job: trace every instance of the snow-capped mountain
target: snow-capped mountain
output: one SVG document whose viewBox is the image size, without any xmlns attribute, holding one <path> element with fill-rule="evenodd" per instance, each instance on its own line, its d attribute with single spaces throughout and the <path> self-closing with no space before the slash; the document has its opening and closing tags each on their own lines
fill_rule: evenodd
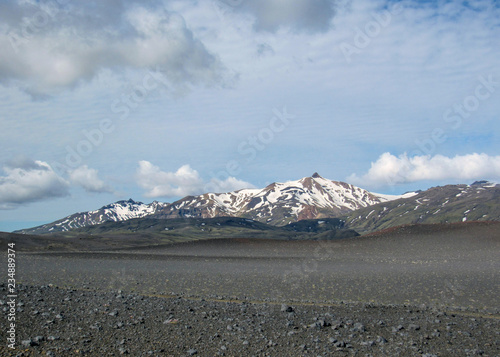
<svg viewBox="0 0 500 357">
<path fill-rule="evenodd" d="M 337 217 L 357 209 L 403 197 L 374 194 L 358 187 L 342 182 L 327 180 L 316 173 L 310 177 L 306 177 L 299 180 L 280 183 L 273 183 L 262 189 L 245 189 L 228 193 L 209 193 L 198 196 L 189 196 L 160 209 L 154 216 L 158 218 L 169 218 L 194 217 L 209 218 L 223 216 L 234 216 L 247 218 L 276 225 L 282 225 L 299 220 L 306 219 Z"/>
<path fill-rule="evenodd" d="M 273 225 L 282 225 L 304 219 L 325 218 L 331 218 L 338 217 L 361 208 L 404 197 L 375 194 L 358 187 L 342 182 L 327 180 L 316 173 L 310 177 L 306 177 L 296 181 L 290 181 L 282 183 L 273 183 L 262 189 L 245 189 L 227 193 L 208 193 L 197 196 L 189 196 L 170 204 L 157 202 L 146 204 L 130 200 L 117 202 L 93 211 L 77 213 L 52 223 L 29 229 L 18 231 L 20 233 L 39 234 L 64 231 L 102 223 L 109 221 L 122 221 L 134 218 L 150 217 L 159 219 L 182 218 L 209 218 L 229 216 L 249 218 L 261 222 L 269 223 Z"/>
<path fill-rule="evenodd" d="M 33 228 L 17 231 L 18 233 L 41 234 L 55 232 L 61 232 L 92 225 L 97 225 L 109 221 L 122 221 L 135 218 L 140 218 L 151 215 L 167 204 L 155 201 L 149 204 L 145 204 L 141 202 L 136 202 L 131 199 L 124 201 L 120 201 L 107 205 L 96 210 L 86 212 L 76 213 L 54 222 Z"/>
<path fill-rule="evenodd" d="M 62 232 L 81 227 L 96 225 L 109 221 L 121 221 L 144 217 L 158 219 L 189 218 L 240 217 L 278 226 L 306 219 L 339 218 L 345 221 L 345 226 L 363 233 L 408 223 L 418 223 L 457 222 L 475 220 L 500 220 L 500 185 L 482 181 L 476 182 L 471 185 L 450 185 L 431 188 L 425 191 L 408 193 L 403 195 L 383 195 L 369 192 L 361 188 L 342 182 L 328 180 L 315 173 L 313 176 L 282 183 L 273 183 L 262 189 L 247 189 L 226 193 L 208 193 L 197 196 L 189 196 L 172 203 L 155 202 L 147 204 L 130 200 L 117 202 L 93 211 L 77 213 L 52 223 L 29 229 L 20 230 L 15 233 L 36 234 Z"/>
<path fill-rule="evenodd" d="M 407 198 L 378 204 L 352 212 L 345 216 L 346 225 L 360 233 L 365 233 L 405 224 L 426 223 L 448 223 L 472 221 L 500 221 L 500 185 L 484 181 L 477 181 L 470 185 L 450 185 L 434 187 Z"/>
</svg>

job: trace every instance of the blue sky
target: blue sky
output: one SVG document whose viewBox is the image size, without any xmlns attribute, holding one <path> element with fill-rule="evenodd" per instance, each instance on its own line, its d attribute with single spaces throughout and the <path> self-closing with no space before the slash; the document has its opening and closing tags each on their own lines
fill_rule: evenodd
<svg viewBox="0 0 500 357">
<path fill-rule="evenodd" d="M 470 183 L 478 179 L 500 180 L 500 5 L 494 1 L 449 1 L 287 0 L 215 0 L 151 1 L 147 6 L 138 1 L 7 1 L 0 4 L 0 230 L 8 231 L 53 221 L 75 212 L 90 210 L 114 201 L 131 198 L 145 202 L 156 200 L 170 202 L 189 194 L 264 186 L 275 181 L 293 180 L 319 172 L 324 178 L 346 181 L 376 192 L 394 194 L 450 183 Z"/>
</svg>

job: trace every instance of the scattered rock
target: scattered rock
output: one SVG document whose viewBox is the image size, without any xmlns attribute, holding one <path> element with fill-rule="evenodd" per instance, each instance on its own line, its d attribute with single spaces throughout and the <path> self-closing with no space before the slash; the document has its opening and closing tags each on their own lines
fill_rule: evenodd
<svg viewBox="0 0 500 357">
<path fill-rule="evenodd" d="M 365 332 L 366 330 L 365 326 L 361 323 L 355 323 L 353 327 L 353 331 L 360 332 Z"/>
<path fill-rule="evenodd" d="M 408 329 L 411 331 L 416 331 L 420 330 L 420 326 L 416 324 L 409 324 Z"/>
<path fill-rule="evenodd" d="M 30 339 L 28 340 L 22 340 L 21 343 L 23 346 L 28 347 L 32 346 L 36 346 L 39 344 L 34 341 Z"/>
<path fill-rule="evenodd" d="M 313 357 L 335 355 L 386 356 L 407 355 L 425 356 L 458 355 L 498 355 L 496 343 L 500 322 L 494 319 L 477 318 L 474 322 L 467 314 L 440 315 L 443 324 L 433 325 L 436 315 L 435 311 L 403 306 L 379 307 L 375 305 L 368 308 L 351 303 L 338 306 L 314 306 L 305 304 L 289 313 L 286 304 L 281 312 L 272 304 L 252 303 L 244 304 L 246 312 L 241 311 L 242 304 L 222 301 L 203 301 L 187 298 L 160 298 L 123 293 L 120 300 L 114 299 L 115 295 L 104 291 L 94 292 L 75 292 L 61 311 L 61 303 L 68 294 L 66 290 L 51 288 L 43 291 L 38 287 L 20 286 L 20 294 L 25 297 L 26 312 L 19 314 L 19 346 L 23 351 L 25 357 L 34 355 L 61 356 L 80 354 L 87 355 L 142 355 L 157 356 L 161 355 L 256 356 L 294 356 L 309 355 Z M 47 317 L 57 315 L 65 317 L 47 325 Z M 0 355 L 10 355 L 5 346 L 0 346 Z M 34 305 L 41 314 L 32 315 Z M 116 310 L 118 318 L 107 316 Z M 44 301 L 38 301 L 43 295 Z"/>
<path fill-rule="evenodd" d="M 404 329 L 404 326 L 403 325 L 399 325 L 397 326 L 392 328 L 392 332 L 396 332 L 400 331 Z"/>
<path fill-rule="evenodd" d="M 37 336 L 33 338 L 33 341 L 37 343 L 39 343 L 45 340 L 46 339 L 42 336 Z"/>
<path fill-rule="evenodd" d="M 337 341 L 334 345 L 339 348 L 345 348 L 347 344 L 346 343 L 345 341 Z"/>
</svg>

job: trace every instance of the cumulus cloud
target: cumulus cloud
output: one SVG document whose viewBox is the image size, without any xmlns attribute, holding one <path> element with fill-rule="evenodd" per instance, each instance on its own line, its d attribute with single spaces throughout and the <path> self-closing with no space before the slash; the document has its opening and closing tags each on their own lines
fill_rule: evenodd
<svg viewBox="0 0 500 357">
<path fill-rule="evenodd" d="M 166 11 L 161 2 L 155 1 L 146 6 L 129 1 L 88 2 L 84 1 L 66 2 L 62 5 L 55 1 L 47 2 L 33 2 L 17 0 L 3 3 L 0 8 L 0 83 L 6 85 L 15 85 L 34 95 L 49 95 L 64 89 L 74 87 L 97 76 L 101 70 L 113 70 L 117 72 L 129 69 L 160 69 L 172 84 L 214 84 L 222 82 L 225 70 L 218 58 L 209 52 L 187 27 L 182 16 Z"/>
<path fill-rule="evenodd" d="M 246 188 L 254 188 L 253 184 L 234 178 L 236 177 L 228 177 L 227 179 L 223 180 L 218 179 L 214 178 L 207 184 L 205 184 L 205 191 L 209 192 L 222 193 L 234 191 Z"/>
<path fill-rule="evenodd" d="M 64 179 L 56 174 L 47 162 L 22 159 L 16 162 L 12 162 L 6 165 L 3 170 L 7 176 L 0 176 L 0 209 L 12 209 L 16 208 L 20 205 L 68 195 L 69 183 Z"/>
<path fill-rule="evenodd" d="M 500 156 L 490 156 L 486 154 L 472 154 L 460 156 L 458 155 L 452 158 L 441 155 L 429 156 L 431 155 L 408 157 L 406 153 L 397 157 L 389 153 L 383 153 L 376 162 L 372 162 L 369 171 L 360 177 L 353 173 L 349 178 L 350 182 L 367 185 L 382 186 L 420 181 L 425 180 L 441 180 L 450 179 L 459 180 L 495 179 L 500 178 Z"/>
<path fill-rule="evenodd" d="M 87 165 L 84 165 L 70 172 L 69 175 L 71 182 L 84 188 L 86 192 L 101 193 L 111 193 L 114 191 L 100 179 L 99 179 L 97 170 L 89 168 Z"/>
<path fill-rule="evenodd" d="M 148 191 L 144 194 L 148 197 L 163 197 L 184 196 L 197 193 L 200 187 L 203 186 L 203 182 L 197 171 L 192 169 L 188 164 L 181 167 L 175 172 L 164 172 L 158 167 L 147 161 L 140 161 L 136 176 L 139 186 Z"/>
<path fill-rule="evenodd" d="M 181 167 L 175 172 L 167 172 L 163 171 L 158 167 L 147 161 L 140 161 L 136 174 L 137 184 L 146 191 L 144 196 L 153 198 L 166 197 L 181 197 L 205 193 L 208 187 L 210 191 L 223 192 L 227 192 L 239 189 L 253 187 L 251 184 L 237 179 L 233 177 L 229 177 L 225 180 L 213 179 L 208 182 L 204 181 L 196 170 L 192 169 L 188 164 Z"/>
<path fill-rule="evenodd" d="M 297 31 L 314 32 L 323 32 L 328 30 L 330 26 L 330 22 L 335 13 L 334 4 L 332 0 L 254 0 L 250 1 L 245 1 L 241 6 L 242 9 L 254 15 L 256 19 L 255 26 L 255 30 L 262 31 L 275 32 L 281 27 L 286 27 L 291 28 Z"/>
</svg>

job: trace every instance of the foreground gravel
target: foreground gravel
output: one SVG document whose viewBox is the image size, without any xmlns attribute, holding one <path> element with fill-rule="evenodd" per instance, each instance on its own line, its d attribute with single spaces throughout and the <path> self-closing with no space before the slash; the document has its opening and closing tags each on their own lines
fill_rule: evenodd
<svg viewBox="0 0 500 357">
<path fill-rule="evenodd" d="M 64 289 L 52 286 L 18 286 L 16 350 L 8 349 L 5 342 L 0 348 L 0 356 L 112 356 L 121 355 L 146 356 L 382 356 L 500 356 L 500 329 L 498 316 L 465 310 L 459 311 L 440 310 L 421 306 L 358 304 L 314 305 L 287 302 L 224 301 L 222 297 L 209 297 L 202 299 L 186 296 L 148 296 L 117 291 L 106 292 L 94 290 Z M 3 283 L 0 287 L 1 296 L 5 296 L 7 286 Z M 7 302 L 2 299 L 0 307 L 7 312 Z M 2 337 L 5 341 L 6 329 L 2 328 Z"/>
<path fill-rule="evenodd" d="M 472 224 L 403 227 L 376 235 L 335 241 L 284 241 L 253 239 L 217 239 L 169 245 L 106 250 L 90 241 L 75 251 L 70 243 L 56 250 L 41 249 L 37 242 L 19 239 L 16 243 L 16 321 L 15 350 L 7 347 L 7 317 L 10 310 L 6 284 L 0 285 L 0 308 L 4 313 L 1 335 L 0 356 L 238 356 L 428 356 L 500 356 L 500 260 L 500 224 L 477 223 Z M 1 251 L 0 276 L 7 277 L 7 255 Z"/>
</svg>

